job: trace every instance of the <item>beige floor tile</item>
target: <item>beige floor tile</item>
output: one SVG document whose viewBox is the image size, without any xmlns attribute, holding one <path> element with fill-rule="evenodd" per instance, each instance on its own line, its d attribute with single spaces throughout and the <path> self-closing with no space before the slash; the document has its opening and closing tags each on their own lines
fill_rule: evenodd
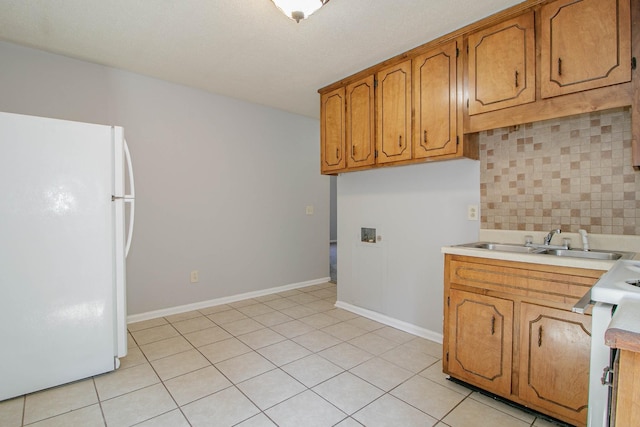
<svg viewBox="0 0 640 427">
<path fill-rule="evenodd" d="M 125 369 L 121 369 L 95 377 L 95 385 L 100 401 L 104 401 L 133 391 L 141 389 L 160 382 L 160 380 L 149 363 L 144 364 Z"/>
<path fill-rule="evenodd" d="M 102 402 L 102 408 L 106 422 L 109 427 L 119 427 L 130 426 L 168 412 L 176 408 L 175 403 L 165 388 L 162 384 L 157 384 L 152 386 L 139 390 Z"/>
<path fill-rule="evenodd" d="M 318 353 L 318 354 L 344 369 L 350 369 L 374 357 L 373 355 L 363 350 L 348 343 L 345 342 L 329 348 Z"/>
<path fill-rule="evenodd" d="M 338 366 L 319 356 L 314 354 L 281 367 L 285 371 L 291 375 L 296 379 L 308 387 L 313 387 L 322 382 L 339 374 L 344 371 L 343 369 Z"/>
<path fill-rule="evenodd" d="M 248 318 L 239 320 L 223 324 L 221 327 L 231 334 L 235 336 L 244 334 L 265 328 L 265 326 L 258 322 L 250 318 Z"/>
<path fill-rule="evenodd" d="M 293 319 L 288 316 L 284 314 L 274 310 L 273 312 L 260 315 L 253 317 L 253 319 L 264 325 L 268 327 L 273 326 L 287 322 L 293 320 Z"/>
<path fill-rule="evenodd" d="M 221 304 L 221 305 L 212 306 L 197 310 L 201 313 L 206 316 L 213 315 L 211 314 L 219 313 L 233 309 L 234 308 L 229 305 L 225 304 Z"/>
<path fill-rule="evenodd" d="M 256 352 L 253 351 L 221 362 L 215 365 L 226 377 L 236 384 L 276 368 L 276 366 Z"/>
<path fill-rule="evenodd" d="M 377 355 L 387 352 L 392 349 L 396 347 L 398 344 L 392 341 L 382 337 L 373 333 L 367 333 L 369 334 L 362 335 L 351 340 L 349 340 L 349 343 L 358 347 L 372 354 Z"/>
<path fill-rule="evenodd" d="M 296 337 L 291 340 L 303 346 L 313 352 L 318 352 L 343 342 L 338 339 L 322 331 L 316 330 Z"/>
<path fill-rule="evenodd" d="M 350 417 L 345 419 L 336 425 L 335 427 L 362 427 L 362 424 L 354 420 L 354 419 Z"/>
<path fill-rule="evenodd" d="M 199 350 L 210 362 L 214 364 L 249 352 L 252 349 L 234 337 L 226 340 L 216 342 L 199 348 Z"/>
<path fill-rule="evenodd" d="M 259 413 L 259 409 L 254 405 L 235 387 L 230 387 L 219 392 L 196 401 L 182 407 L 182 410 L 186 417 L 193 427 L 210 426 L 214 425 L 225 426 L 231 426 L 248 419 Z M 215 420 L 215 424 L 212 424 L 212 420 Z"/>
<path fill-rule="evenodd" d="M 251 299 L 244 299 L 227 304 L 236 309 L 260 303 L 260 302 L 254 299 L 250 298 Z"/>
<path fill-rule="evenodd" d="M 436 424 L 437 420 L 400 400 L 390 395 L 385 395 L 353 415 L 353 418 L 368 427 L 386 427 L 409 426 L 415 426 L 428 427 Z"/>
<path fill-rule="evenodd" d="M 306 390 L 305 386 L 280 369 L 275 369 L 238 384 L 237 387 L 253 402 L 261 409 L 265 410 L 289 398 Z"/>
<path fill-rule="evenodd" d="M 31 424 L 30 427 L 67 427 L 71 426 L 94 427 L 104 427 L 104 422 L 102 413 L 98 404 L 92 405 L 69 412 Z"/>
<path fill-rule="evenodd" d="M 310 391 L 306 391 L 273 407 L 265 412 L 280 427 L 324 427 L 334 425 L 346 417 L 345 414 L 323 399 L 316 394 Z"/>
<path fill-rule="evenodd" d="M 202 315 L 186 320 L 173 323 L 173 327 L 178 330 L 182 335 L 197 331 L 218 326 L 208 318 Z"/>
<path fill-rule="evenodd" d="M 237 310 L 250 317 L 254 317 L 256 316 L 274 312 L 274 309 L 262 303 L 250 305 L 244 307 L 237 308 Z"/>
<path fill-rule="evenodd" d="M 439 359 L 443 358 L 443 351 L 442 344 L 419 337 L 417 337 L 412 340 L 404 344 L 406 347 L 413 348 L 417 350 Z"/>
<path fill-rule="evenodd" d="M 471 394 L 471 390 L 465 387 L 447 379 L 448 375 L 442 372 L 442 366 L 441 359 L 428 368 L 421 372 L 420 376 L 427 378 L 449 389 L 465 395 L 467 396 Z"/>
<path fill-rule="evenodd" d="M 138 345 L 135 341 L 130 332 L 127 335 L 127 348 L 129 349 L 138 347 Z"/>
<path fill-rule="evenodd" d="M 87 406 L 98 403 L 98 398 L 96 394 L 93 379 L 88 379 L 56 387 L 35 393 L 26 396 L 24 410 L 24 420 L 25 424 L 31 423 Z"/>
<path fill-rule="evenodd" d="M 359 317 L 358 315 L 352 312 L 343 309 L 337 308 L 333 308 L 335 309 L 330 310 L 324 313 L 326 314 L 336 318 L 342 321 L 345 321 L 353 319 Z"/>
<path fill-rule="evenodd" d="M 361 317 L 357 317 L 352 319 L 346 322 L 352 325 L 364 329 L 370 332 L 385 327 L 385 325 L 367 318 Z"/>
<path fill-rule="evenodd" d="M 399 344 L 403 344 L 411 341 L 416 338 L 415 335 L 411 334 L 389 326 L 384 327 L 374 331 L 375 334 L 395 342 Z"/>
<path fill-rule="evenodd" d="M 375 400 L 385 393 L 383 391 L 347 371 L 337 376 L 326 381 L 313 388 L 315 392 L 347 414 L 352 414 Z"/>
<path fill-rule="evenodd" d="M 285 298 L 303 293 L 302 291 L 295 289 L 290 289 L 292 290 L 283 291 L 276 294 L 278 295 Z"/>
<path fill-rule="evenodd" d="M 394 396 L 417 408 L 435 418 L 440 419 L 444 416 L 463 400 L 466 396 L 453 391 L 423 377 L 419 376 L 414 376 L 390 392 Z"/>
<path fill-rule="evenodd" d="M 186 334 L 183 336 L 196 348 L 219 341 L 227 339 L 233 337 L 227 331 L 218 326 L 214 326 L 216 327 L 209 328 Z"/>
<path fill-rule="evenodd" d="M 317 301 L 320 299 L 308 293 L 301 293 L 299 294 L 298 294 L 287 297 L 290 300 L 298 304 L 305 304 Z"/>
<path fill-rule="evenodd" d="M 282 298 L 282 297 L 276 294 L 269 294 L 258 297 L 253 298 L 257 301 L 264 303 L 265 302 L 274 300 Z"/>
<path fill-rule="evenodd" d="M 168 323 L 166 319 L 161 317 L 159 318 L 151 319 L 149 320 L 131 323 L 127 325 L 127 329 L 132 332 L 164 325 Z"/>
<path fill-rule="evenodd" d="M 339 320 L 323 313 L 317 313 L 310 316 L 304 317 L 299 319 L 300 321 L 317 329 L 325 328 L 326 327 L 335 324 L 339 322 Z"/>
<path fill-rule="evenodd" d="M 233 384 L 213 366 L 209 366 L 166 381 L 165 385 L 177 403 L 181 406 L 217 392 L 226 388 Z"/>
<path fill-rule="evenodd" d="M 482 420 L 483 424 L 489 426 L 512 427 L 521 427 L 530 426 L 531 424 L 488 406 L 468 397 L 442 420 L 452 427 L 478 427 L 478 420 Z"/>
<path fill-rule="evenodd" d="M 262 413 L 259 414 L 236 425 L 235 427 L 277 427 L 269 418 Z"/>
<path fill-rule="evenodd" d="M 203 316 L 203 314 L 196 310 L 192 310 L 194 311 L 190 311 L 176 314 L 168 316 L 165 316 L 165 318 L 168 322 L 173 323 L 179 322 Z"/>
<path fill-rule="evenodd" d="M 530 424 L 535 420 L 535 416 L 531 414 L 518 409 L 512 406 L 477 392 L 473 392 L 470 396 L 470 398 L 512 416 L 517 418 Z"/>
<path fill-rule="evenodd" d="M 331 300 L 321 300 L 303 304 L 303 307 L 309 308 L 319 313 L 323 313 L 335 309 L 335 299 Z"/>
<path fill-rule="evenodd" d="M 126 356 L 120 359 L 120 369 L 124 369 L 145 363 L 147 363 L 147 360 L 142 352 L 139 347 L 129 347 Z"/>
<path fill-rule="evenodd" d="M 291 321 L 276 325 L 270 328 L 274 330 L 280 334 L 288 338 L 292 338 L 311 332 L 315 330 L 312 326 L 306 324 L 298 320 L 291 320 Z"/>
<path fill-rule="evenodd" d="M 323 331 L 328 333 L 344 341 L 347 341 L 366 334 L 369 333 L 365 330 L 343 322 L 340 322 L 327 327 L 322 328 Z"/>
<path fill-rule="evenodd" d="M 198 351 L 193 349 L 184 352 L 153 361 L 151 363 L 157 374 L 163 381 L 197 370 L 210 365 L 210 362 Z"/>
<path fill-rule="evenodd" d="M 283 313 L 295 319 L 300 319 L 300 318 L 312 315 L 316 313 L 316 311 L 310 308 L 300 305 L 296 305 L 291 307 L 279 310 Z"/>
<path fill-rule="evenodd" d="M 140 347 L 140 348 L 145 355 L 147 359 L 151 361 L 189 350 L 194 347 L 182 336 L 176 337 L 144 345 Z"/>
<path fill-rule="evenodd" d="M 0 426 L 15 427 L 19 427 L 22 425 L 22 421 L 24 406 L 25 397 L 21 396 L 16 398 L 0 401 Z"/>
<path fill-rule="evenodd" d="M 533 427 L 557 427 L 557 424 L 546 420 L 541 418 L 536 418 L 535 423 L 534 421 Z"/>
<path fill-rule="evenodd" d="M 178 336 L 179 335 L 178 331 L 173 328 L 169 323 L 165 325 L 159 326 L 132 332 L 131 333 L 133 337 L 139 346 L 159 341 Z"/>
<path fill-rule="evenodd" d="M 237 310 L 232 308 L 233 309 L 213 313 L 206 316 L 220 326 L 228 323 L 248 318 L 247 316 Z"/>
<path fill-rule="evenodd" d="M 351 369 L 350 372 L 369 382 L 384 391 L 388 391 L 405 381 L 413 375 L 413 373 L 405 369 L 399 367 L 389 362 L 379 358 L 373 358 Z"/>
<path fill-rule="evenodd" d="M 293 341 L 287 340 L 256 350 L 262 355 L 277 366 L 281 366 L 310 355 L 311 352 Z"/>
<path fill-rule="evenodd" d="M 292 301 L 286 298 L 280 297 L 279 299 L 269 300 L 271 301 L 264 302 L 264 304 L 276 310 L 281 310 L 293 307 L 299 305 L 299 304 Z"/>
<path fill-rule="evenodd" d="M 317 298 L 323 299 L 328 298 L 335 298 L 337 293 L 333 290 L 327 289 L 320 289 L 315 291 L 309 292 L 309 294 Z"/>
<path fill-rule="evenodd" d="M 265 328 L 247 334 L 241 335 L 237 337 L 238 339 L 246 344 L 253 349 L 258 349 L 264 347 L 286 340 L 287 338 L 270 329 Z"/>
<path fill-rule="evenodd" d="M 150 419 L 146 421 L 136 425 L 136 427 L 191 427 L 180 410 L 176 409 Z"/>
<path fill-rule="evenodd" d="M 414 349 L 401 346 L 392 349 L 380 355 L 380 357 L 414 373 L 418 373 L 437 362 L 438 359 Z"/>
</svg>

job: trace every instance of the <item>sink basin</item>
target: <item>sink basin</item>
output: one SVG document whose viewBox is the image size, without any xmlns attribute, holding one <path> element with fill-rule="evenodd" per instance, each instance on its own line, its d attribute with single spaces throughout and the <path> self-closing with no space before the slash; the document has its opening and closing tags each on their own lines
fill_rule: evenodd
<svg viewBox="0 0 640 427">
<path fill-rule="evenodd" d="M 584 251 L 580 249 L 546 249 L 538 247 L 531 247 L 515 244 L 506 244 L 490 242 L 475 242 L 471 243 L 458 245 L 460 247 L 464 247 L 482 249 L 501 252 L 509 252 L 527 254 L 535 254 L 576 258 L 599 260 L 607 260 L 632 259 L 636 253 L 628 252 L 616 251 L 596 250 Z"/>
<path fill-rule="evenodd" d="M 633 253 L 598 250 L 585 251 L 581 250 L 563 249 L 554 249 L 550 250 L 546 250 L 541 254 L 579 258 L 605 260 L 632 259 L 634 255 Z"/>
<path fill-rule="evenodd" d="M 504 244 L 488 242 L 474 242 L 476 243 L 462 244 L 457 246 L 463 247 L 476 248 L 481 249 L 485 249 L 495 251 L 509 252 L 524 253 L 533 253 L 537 250 L 534 248 L 521 245 L 511 244 Z"/>
</svg>

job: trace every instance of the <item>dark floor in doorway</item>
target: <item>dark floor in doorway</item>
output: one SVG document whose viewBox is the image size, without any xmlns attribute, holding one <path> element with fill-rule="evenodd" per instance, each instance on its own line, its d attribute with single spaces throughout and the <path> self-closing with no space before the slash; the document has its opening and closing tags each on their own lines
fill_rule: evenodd
<svg viewBox="0 0 640 427">
<path fill-rule="evenodd" d="M 337 243 L 333 242 L 335 243 L 330 243 L 330 282 L 333 283 L 337 283 Z"/>
</svg>

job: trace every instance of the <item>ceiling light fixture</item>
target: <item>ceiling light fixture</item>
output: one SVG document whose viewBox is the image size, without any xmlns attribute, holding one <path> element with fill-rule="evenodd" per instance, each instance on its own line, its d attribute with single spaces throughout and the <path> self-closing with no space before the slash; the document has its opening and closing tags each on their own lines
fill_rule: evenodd
<svg viewBox="0 0 640 427">
<path fill-rule="evenodd" d="M 288 17 L 298 22 L 302 19 L 308 18 L 313 13 L 324 5 L 330 1 L 328 0 L 272 0 L 275 5 Z"/>
</svg>

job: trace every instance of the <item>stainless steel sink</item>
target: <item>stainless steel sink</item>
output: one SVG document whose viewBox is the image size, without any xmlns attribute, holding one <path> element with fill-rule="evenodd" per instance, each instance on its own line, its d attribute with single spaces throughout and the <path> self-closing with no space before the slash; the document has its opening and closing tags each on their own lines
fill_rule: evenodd
<svg viewBox="0 0 640 427">
<path fill-rule="evenodd" d="M 547 249 L 539 247 L 535 247 L 513 244 L 508 244 L 489 242 L 476 242 L 472 243 L 457 245 L 460 247 L 464 247 L 482 249 L 501 252 L 509 252 L 527 254 L 535 254 L 587 259 L 604 260 L 632 259 L 636 254 L 632 252 L 597 250 L 584 251 L 580 249 L 559 249 L 555 248 Z"/>
</svg>

